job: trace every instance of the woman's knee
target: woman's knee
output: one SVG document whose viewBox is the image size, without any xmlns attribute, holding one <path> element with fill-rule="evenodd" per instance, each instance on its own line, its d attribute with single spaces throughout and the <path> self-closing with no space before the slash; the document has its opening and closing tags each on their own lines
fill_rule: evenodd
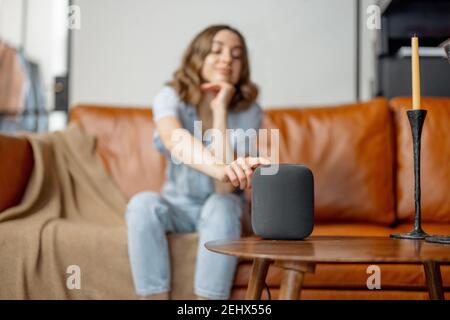
<svg viewBox="0 0 450 320">
<path fill-rule="evenodd" d="M 126 221 L 129 228 L 146 228 L 150 225 L 159 224 L 160 218 L 158 215 L 158 211 L 164 210 L 165 205 L 161 197 L 158 193 L 154 192 L 147 191 L 138 193 L 131 198 L 128 202 L 125 217 Z"/>
<path fill-rule="evenodd" d="M 242 205 L 242 201 L 237 195 L 228 193 L 229 194 L 225 194 L 215 193 L 208 198 L 203 207 L 202 212 L 201 220 L 205 221 L 212 221 L 224 224 L 231 223 L 231 224 L 240 223 L 241 218 L 243 209 Z"/>
</svg>

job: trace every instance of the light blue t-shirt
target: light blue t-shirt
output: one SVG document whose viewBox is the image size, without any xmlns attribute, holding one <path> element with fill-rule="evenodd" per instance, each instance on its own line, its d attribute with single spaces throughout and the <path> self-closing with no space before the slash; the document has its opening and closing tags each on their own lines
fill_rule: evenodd
<svg viewBox="0 0 450 320">
<path fill-rule="evenodd" d="M 166 181 L 163 188 L 163 195 L 170 196 L 186 196 L 199 201 L 207 200 L 205 199 L 214 192 L 214 184 L 212 178 L 184 164 L 177 164 L 172 161 L 170 154 L 163 144 L 156 129 L 153 138 L 154 144 L 158 150 L 169 159 L 166 174 Z M 182 101 L 171 86 L 164 86 L 156 96 L 153 101 L 153 119 L 155 122 L 167 116 L 173 116 L 178 118 L 184 128 L 194 135 L 194 131 L 198 139 L 202 141 L 202 134 L 201 130 L 194 130 L 194 126 L 195 121 L 200 121 L 197 115 L 197 111 L 195 107 Z M 244 129 L 242 130 L 232 130 L 229 134 L 230 143 L 234 151 L 238 151 L 237 147 L 239 146 L 241 152 L 248 154 L 252 148 L 256 148 L 256 136 L 244 132 L 251 128 L 257 131 L 260 127 L 263 113 L 259 105 L 255 103 L 246 110 L 236 112 L 232 111 L 228 112 L 227 119 L 227 129 Z M 245 150 L 241 149 L 245 146 Z"/>
</svg>

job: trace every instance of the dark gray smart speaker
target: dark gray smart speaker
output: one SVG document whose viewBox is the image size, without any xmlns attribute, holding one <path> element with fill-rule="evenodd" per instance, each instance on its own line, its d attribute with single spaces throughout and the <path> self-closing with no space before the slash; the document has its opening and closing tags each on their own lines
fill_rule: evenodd
<svg viewBox="0 0 450 320">
<path fill-rule="evenodd" d="M 314 181 L 312 171 L 304 165 L 288 164 L 279 164 L 278 171 L 274 174 L 273 166 L 262 166 L 257 168 L 253 174 L 252 183 L 252 226 L 255 234 L 266 239 L 277 239 L 281 240 L 294 239 L 298 240 L 306 238 L 312 233 L 314 224 Z"/>
</svg>

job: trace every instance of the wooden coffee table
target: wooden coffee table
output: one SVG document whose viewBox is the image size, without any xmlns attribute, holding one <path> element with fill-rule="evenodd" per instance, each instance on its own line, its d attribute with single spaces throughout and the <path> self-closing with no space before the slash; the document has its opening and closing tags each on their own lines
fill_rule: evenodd
<svg viewBox="0 0 450 320">
<path fill-rule="evenodd" d="M 297 299 L 300 293 L 305 272 L 313 272 L 317 263 L 366 263 L 370 264 L 403 263 L 422 263 L 424 267 L 430 299 L 444 299 L 444 295 L 440 268 L 440 264 L 446 264 L 450 262 L 450 245 L 433 243 L 429 243 L 422 240 L 402 240 L 385 237 L 347 237 L 317 236 L 300 241 L 263 240 L 255 237 L 231 241 L 212 241 L 205 244 L 206 248 L 213 252 L 245 258 L 253 259 L 253 265 L 245 299 L 260 299 L 268 269 L 271 262 L 285 270 L 280 287 L 279 299 Z"/>
</svg>

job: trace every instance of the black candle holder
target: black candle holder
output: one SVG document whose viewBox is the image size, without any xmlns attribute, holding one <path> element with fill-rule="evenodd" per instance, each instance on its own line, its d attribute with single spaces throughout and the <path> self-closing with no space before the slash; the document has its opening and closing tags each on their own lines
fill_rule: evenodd
<svg viewBox="0 0 450 320">
<path fill-rule="evenodd" d="M 424 239 L 430 236 L 421 229 L 421 203 L 420 162 L 421 140 L 422 128 L 427 114 L 427 110 L 419 109 L 415 109 L 413 110 L 406 110 L 411 128 L 413 140 L 414 169 L 415 198 L 415 213 L 414 228 L 411 232 L 402 234 L 391 234 L 390 237 L 398 239 Z"/>
<path fill-rule="evenodd" d="M 437 235 L 434 235 L 426 237 L 425 241 L 428 242 L 437 243 L 446 244 L 450 244 L 450 236 Z"/>
</svg>

